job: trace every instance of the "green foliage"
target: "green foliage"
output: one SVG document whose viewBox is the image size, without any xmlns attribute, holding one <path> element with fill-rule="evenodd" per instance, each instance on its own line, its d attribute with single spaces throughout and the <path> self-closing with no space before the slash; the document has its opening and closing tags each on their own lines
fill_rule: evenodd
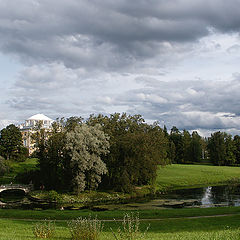
<svg viewBox="0 0 240 240">
<path fill-rule="evenodd" d="M 130 240 L 145 239 L 146 232 L 148 231 L 149 227 L 148 225 L 147 229 L 143 233 L 141 232 L 139 227 L 140 225 L 139 214 L 129 213 L 131 214 L 126 213 L 123 218 L 122 225 L 122 226 L 118 228 L 116 232 L 114 232 L 111 228 L 115 240 Z"/>
<path fill-rule="evenodd" d="M 240 136 L 236 135 L 237 136 L 234 136 L 233 142 L 235 146 L 234 154 L 236 158 L 236 163 L 239 164 L 240 164 Z"/>
<path fill-rule="evenodd" d="M 130 192 L 133 190 L 136 185 L 147 184 L 153 184 L 156 177 L 157 164 L 166 165 L 166 161 L 167 157 L 168 141 L 163 130 L 155 122 L 152 126 L 145 123 L 143 118 L 139 115 L 130 116 L 130 115 L 116 113 L 109 116 L 110 117 L 101 115 L 95 116 L 91 115 L 86 123 L 92 126 L 98 123 L 103 127 L 104 132 L 110 136 L 110 152 L 103 159 L 107 166 L 108 172 L 107 176 L 104 176 L 104 180 L 102 186 L 105 187 L 113 188 L 119 191 Z"/>
<path fill-rule="evenodd" d="M 8 126 L 0 131 L 0 155 L 1 155 L 8 160 L 10 159 L 15 160 L 26 160 L 23 158 L 26 158 L 28 154 L 28 153 L 25 147 L 23 146 L 22 135 L 19 129 L 14 125 L 12 124 Z"/>
<path fill-rule="evenodd" d="M 191 135 L 188 131 L 184 130 L 183 130 L 182 134 L 176 127 L 173 127 L 169 136 L 170 144 L 170 149 L 171 157 L 169 158 L 173 159 L 174 164 L 175 163 L 187 163 L 200 162 L 201 160 L 203 140 L 198 134 L 195 130 Z"/>
<path fill-rule="evenodd" d="M 0 156 L 0 176 L 2 176 L 9 171 L 9 166 L 7 162 L 4 158 Z"/>
<path fill-rule="evenodd" d="M 214 165 L 220 165 L 218 166 L 225 165 L 233 165 L 236 161 L 236 157 L 234 153 L 236 148 L 232 139 L 231 135 L 228 134 L 224 132 L 219 132 L 212 133 L 210 138 L 208 138 L 208 145 L 209 155 L 211 160 Z"/>
<path fill-rule="evenodd" d="M 47 200 L 60 202 L 61 198 L 61 197 L 56 191 L 52 190 L 48 192 L 47 197 L 46 195 Z"/>
<path fill-rule="evenodd" d="M 67 165 L 67 157 L 65 147 L 65 134 L 62 132 L 57 132 L 55 133 L 51 133 L 51 135 L 46 141 L 44 136 L 40 136 L 40 140 L 39 138 L 38 143 L 37 157 L 39 158 L 40 176 L 41 174 L 42 183 L 45 185 L 46 189 L 56 189 L 63 188 L 67 185 L 69 185 L 67 174 L 66 171 L 68 170 Z"/>
<path fill-rule="evenodd" d="M 198 164 L 201 160 L 203 147 L 203 140 L 198 134 L 196 131 L 193 131 L 191 138 L 190 147 L 190 159 L 194 162 L 198 162 Z"/>
<path fill-rule="evenodd" d="M 173 142 L 175 148 L 174 148 L 175 150 L 173 162 L 176 163 L 184 163 L 184 147 L 183 137 L 180 131 L 179 131 L 174 125 L 171 130 L 169 138 L 171 142 Z"/>
<path fill-rule="evenodd" d="M 15 182 L 20 183 L 27 184 L 31 183 L 34 184 L 35 188 L 39 188 L 41 182 L 41 178 L 39 169 L 31 170 L 25 169 L 23 172 L 19 172 L 15 177 Z"/>
<path fill-rule="evenodd" d="M 69 152 L 71 158 L 70 163 L 72 170 L 74 179 L 73 180 L 78 192 L 80 192 L 86 189 L 95 189 L 101 181 L 101 175 L 106 174 L 107 172 L 106 164 L 101 160 L 101 156 L 107 155 L 109 146 L 108 138 L 101 129 L 101 125 L 90 126 L 83 124 L 80 126 L 78 125 L 72 130 L 66 133 L 66 148 Z"/>
<path fill-rule="evenodd" d="M 68 224 L 69 229 L 71 234 L 71 239 L 74 240 L 96 240 L 100 239 L 100 236 L 102 232 L 103 228 L 103 224 L 97 218 L 93 219 L 92 219 L 90 215 L 88 218 L 84 218 L 80 217 L 78 219 L 70 221 Z"/>
<path fill-rule="evenodd" d="M 22 183 L 29 184 L 31 180 L 33 182 L 35 181 L 33 180 L 39 176 L 36 174 L 38 170 L 37 166 L 37 159 L 35 158 L 28 158 L 23 162 L 14 161 L 6 160 L 4 161 L 7 167 L 7 170 L 4 175 L 0 179 L 1 184 L 9 184 L 10 182 L 17 183 Z"/>
<path fill-rule="evenodd" d="M 33 228 L 33 233 L 36 238 L 42 238 L 44 239 L 53 237 L 55 232 L 55 224 L 54 222 L 45 220 L 44 222 L 40 222 L 35 224 Z"/>
</svg>

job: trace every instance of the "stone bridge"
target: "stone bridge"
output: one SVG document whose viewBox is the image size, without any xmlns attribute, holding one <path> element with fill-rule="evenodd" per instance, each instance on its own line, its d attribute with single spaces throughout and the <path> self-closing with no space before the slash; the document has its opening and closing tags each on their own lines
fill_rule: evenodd
<svg viewBox="0 0 240 240">
<path fill-rule="evenodd" d="M 20 190 L 25 192 L 25 194 L 29 193 L 32 189 L 33 191 L 33 185 L 31 184 L 27 185 L 19 184 L 6 184 L 4 185 L 0 185 L 0 193 L 4 191 L 11 190 Z"/>
</svg>

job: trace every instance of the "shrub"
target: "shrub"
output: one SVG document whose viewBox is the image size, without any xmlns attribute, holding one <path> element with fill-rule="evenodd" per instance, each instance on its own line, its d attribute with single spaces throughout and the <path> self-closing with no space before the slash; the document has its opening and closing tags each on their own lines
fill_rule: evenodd
<svg viewBox="0 0 240 240">
<path fill-rule="evenodd" d="M 1 156 L 0 157 L 0 176 L 4 175 L 5 173 L 9 171 L 9 167 L 6 160 Z"/>
<path fill-rule="evenodd" d="M 36 238 L 46 238 L 44 239 L 48 238 L 53 237 L 53 236 L 55 232 L 55 223 L 50 221 L 45 220 L 44 222 L 36 223 L 33 228 L 33 234 L 34 234 Z"/>
<path fill-rule="evenodd" d="M 51 201 L 60 201 L 61 199 L 61 197 L 56 191 L 52 190 L 50 191 L 49 191 L 47 195 L 47 199 Z"/>
<path fill-rule="evenodd" d="M 33 170 L 30 170 L 18 173 L 15 178 L 15 181 L 21 183 L 25 184 L 29 184 L 31 182 L 33 183 L 35 188 L 39 188 L 41 180 L 40 171 L 37 169 Z"/>
<path fill-rule="evenodd" d="M 148 231 L 149 227 L 149 225 L 146 230 L 142 233 L 139 228 L 140 223 L 139 218 L 139 214 L 134 215 L 133 213 L 130 214 L 125 214 L 123 220 L 122 225 L 123 226 L 118 228 L 117 232 L 114 232 L 111 228 L 114 238 L 117 240 L 131 240 L 144 239 L 147 231 Z"/>
<path fill-rule="evenodd" d="M 69 229 L 71 234 L 72 240 L 96 240 L 100 239 L 100 235 L 101 235 L 103 227 L 103 225 L 97 218 L 93 219 L 92 220 L 91 216 L 87 218 L 83 218 L 81 217 L 68 223 Z"/>
</svg>

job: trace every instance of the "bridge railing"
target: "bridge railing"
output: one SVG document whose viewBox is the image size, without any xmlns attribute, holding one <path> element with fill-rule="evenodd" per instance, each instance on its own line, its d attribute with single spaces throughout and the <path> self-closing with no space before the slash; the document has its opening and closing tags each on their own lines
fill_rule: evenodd
<svg viewBox="0 0 240 240">
<path fill-rule="evenodd" d="M 0 185 L 0 189 L 25 189 L 32 190 L 33 188 L 33 184 L 26 185 L 22 184 L 3 184 L 5 185 Z"/>
</svg>

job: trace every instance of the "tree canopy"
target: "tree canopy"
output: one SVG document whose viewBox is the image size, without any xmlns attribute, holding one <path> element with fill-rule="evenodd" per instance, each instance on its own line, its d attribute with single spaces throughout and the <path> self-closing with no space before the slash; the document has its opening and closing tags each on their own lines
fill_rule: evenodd
<svg viewBox="0 0 240 240">
<path fill-rule="evenodd" d="M 14 124 L 10 124 L 12 125 L 9 125 L 5 128 L 0 131 L 0 155 L 1 155 L 8 160 L 9 159 L 21 160 L 22 157 L 26 157 L 28 153 L 27 149 L 23 146 L 22 135 L 18 127 L 17 128 Z"/>
</svg>

